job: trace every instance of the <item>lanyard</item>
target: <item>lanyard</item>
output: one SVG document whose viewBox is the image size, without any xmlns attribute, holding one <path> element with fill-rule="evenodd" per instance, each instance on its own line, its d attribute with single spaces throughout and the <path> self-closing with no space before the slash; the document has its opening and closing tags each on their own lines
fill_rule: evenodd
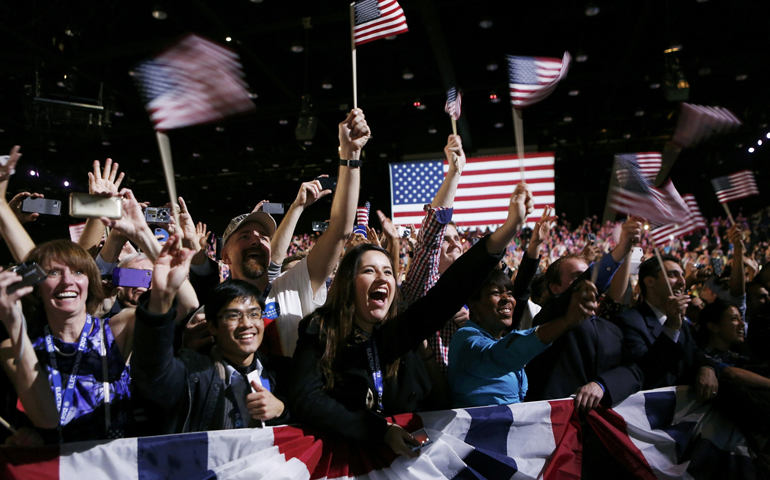
<svg viewBox="0 0 770 480">
<path fill-rule="evenodd" d="M 45 326 L 45 339 L 46 349 L 48 353 L 51 370 L 52 381 L 57 404 L 57 408 L 60 412 L 60 420 L 59 429 L 63 426 L 72 404 L 77 374 L 82 357 L 86 347 L 86 341 L 91 329 L 93 320 L 89 313 L 87 314 L 86 321 L 80 336 L 77 348 L 77 352 L 70 376 L 69 377 L 66 388 L 62 395 L 62 389 L 61 374 L 58 369 L 55 353 L 53 338 L 48 325 Z"/>
<path fill-rule="evenodd" d="M 377 393 L 377 400 L 378 412 L 382 413 L 384 409 L 382 404 L 383 390 L 383 384 L 379 358 L 375 341 L 371 336 L 367 342 L 366 350 L 369 363 L 369 370 L 371 373 Z"/>
</svg>

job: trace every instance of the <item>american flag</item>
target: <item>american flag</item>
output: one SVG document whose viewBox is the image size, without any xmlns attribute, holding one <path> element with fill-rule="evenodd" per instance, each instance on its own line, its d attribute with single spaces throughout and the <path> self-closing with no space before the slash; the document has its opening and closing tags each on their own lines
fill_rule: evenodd
<svg viewBox="0 0 770 480">
<path fill-rule="evenodd" d="M 366 202 L 364 207 L 357 207 L 356 212 L 356 224 L 353 231 L 355 233 L 360 233 L 366 236 L 366 228 L 369 224 L 370 202 Z"/>
<path fill-rule="evenodd" d="M 462 94 L 454 88 L 449 89 L 447 93 L 447 100 L 445 106 L 445 112 L 449 114 L 451 118 L 456 121 L 460 119 L 461 113 L 461 100 Z"/>
<path fill-rule="evenodd" d="M 673 223 L 655 228 L 651 232 L 652 241 L 656 245 L 663 245 L 668 241 L 678 237 L 686 235 L 700 229 L 707 228 L 707 224 L 705 219 L 702 215 L 693 194 L 686 194 L 681 196 L 689 210 L 689 216 L 684 220 L 678 223 Z"/>
<path fill-rule="evenodd" d="M 514 108 L 520 109 L 537 103 L 551 94 L 560 80 L 566 76 L 571 58 L 568 52 L 565 52 L 563 59 L 544 57 L 507 56 L 509 64 L 509 81 L 511 101 Z"/>
<path fill-rule="evenodd" d="M 720 203 L 724 203 L 754 195 L 758 195 L 759 193 L 753 173 L 749 170 L 744 170 L 725 177 L 714 178 L 711 182 Z"/>
<path fill-rule="evenodd" d="M 488 157 L 468 158 L 459 183 L 454 203 L 453 219 L 458 225 L 467 227 L 498 226 L 507 219 L 509 200 L 512 192 L 521 179 L 517 155 L 501 155 Z M 424 216 L 423 206 L 432 201 L 440 186 L 449 167 L 446 160 L 422 160 L 390 165 L 391 193 L 391 208 L 393 223 L 399 225 L 420 224 Z M 526 181 L 533 194 L 535 202 L 534 209 L 528 221 L 531 226 L 541 217 L 545 205 L 555 205 L 554 168 L 554 154 L 550 152 L 526 154 L 523 160 Z"/>
<path fill-rule="evenodd" d="M 404 12 L 396 0 L 360 0 L 354 3 L 354 45 L 358 46 L 378 39 L 397 35 L 408 31 Z"/>
<path fill-rule="evenodd" d="M 645 218 L 654 224 L 663 225 L 680 222 L 688 218 L 690 214 L 686 204 L 674 187 L 670 179 L 658 188 L 654 187 L 649 179 L 641 173 L 639 166 L 632 156 L 624 154 L 615 156 L 616 170 L 620 185 L 611 187 L 611 194 L 609 198 L 609 206 L 616 211 Z"/>
<path fill-rule="evenodd" d="M 208 40 L 194 35 L 189 35 L 156 57 L 142 62 L 135 67 L 134 78 L 150 114 L 156 130 L 162 131 L 216 121 L 235 114 L 245 113 L 256 108 L 249 95 L 239 59 L 235 53 Z"/>
<path fill-rule="evenodd" d="M 638 153 L 631 153 L 619 154 L 616 156 L 622 156 L 628 162 L 633 162 L 637 164 L 641 175 L 651 182 L 654 182 L 662 163 L 662 156 L 660 152 L 642 152 Z M 618 172 L 618 178 L 622 183 L 627 172 L 628 171 L 620 170 Z"/>
<path fill-rule="evenodd" d="M 681 148 L 693 146 L 713 135 L 728 132 L 738 128 L 743 123 L 730 110 L 722 107 L 705 106 L 683 103 L 675 132 L 672 141 Z"/>
</svg>

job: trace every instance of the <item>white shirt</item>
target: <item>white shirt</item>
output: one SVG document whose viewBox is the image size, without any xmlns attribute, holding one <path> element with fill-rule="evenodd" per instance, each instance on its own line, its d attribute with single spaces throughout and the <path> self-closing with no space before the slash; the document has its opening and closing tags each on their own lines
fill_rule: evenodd
<svg viewBox="0 0 770 480">
<path fill-rule="evenodd" d="M 675 343 L 677 342 L 679 337 L 680 331 L 672 329 L 664 325 L 667 319 L 667 315 L 663 312 L 651 304 L 647 301 L 645 301 L 650 308 L 656 316 L 658 320 L 663 327 L 663 332 Z"/>
</svg>

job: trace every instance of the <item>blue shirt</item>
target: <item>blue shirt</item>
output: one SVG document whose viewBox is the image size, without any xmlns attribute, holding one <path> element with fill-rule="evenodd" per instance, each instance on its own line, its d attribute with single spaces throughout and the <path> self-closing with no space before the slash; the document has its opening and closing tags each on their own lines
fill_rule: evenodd
<svg viewBox="0 0 770 480">
<path fill-rule="evenodd" d="M 549 346 L 543 343 L 534 333 L 536 328 L 511 332 L 498 340 L 494 338 L 481 327 L 472 321 L 468 321 L 453 337 L 449 349 L 449 366 L 448 371 L 449 383 L 452 393 L 452 408 L 520 403 L 525 398 L 528 387 L 524 366 Z"/>
</svg>

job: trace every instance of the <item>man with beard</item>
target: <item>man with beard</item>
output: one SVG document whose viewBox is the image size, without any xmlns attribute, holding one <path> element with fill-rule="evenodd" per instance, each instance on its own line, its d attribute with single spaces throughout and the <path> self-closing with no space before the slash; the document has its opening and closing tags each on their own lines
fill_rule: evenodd
<svg viewBox="0 0 770 480">
<path fill-rule="evenodd" d="M 276 257 L 284 257 L 298 218 L 303 209 L 325 194 L 317 180 L 305 184 L 279 227 L 268 213 L 259 211 L 241 215 L 232 219 L 223 236 L 222 260 L 229 266 L 232 278 L 249 282 L 260 290 L 265 301 L 265 329 L 264 352 L 289 356 L 293 354 L 297 338 L 297 326 L 302 318 L 311 313 L 326 300 L 326 279 L 332 272 L 343 249 L 346 236 L 352 232 L 360 185 L 360 154 L 371 133 L 361 109 L 354 109 L 339 126 L 340 152 L 340 164 L 336 194 L 332 203 L 329 225 L 305 259 L 270 283 L 268 276 L 268 267 L 271 259 L 271 240 L 275 243 Z"/>
</svg>

